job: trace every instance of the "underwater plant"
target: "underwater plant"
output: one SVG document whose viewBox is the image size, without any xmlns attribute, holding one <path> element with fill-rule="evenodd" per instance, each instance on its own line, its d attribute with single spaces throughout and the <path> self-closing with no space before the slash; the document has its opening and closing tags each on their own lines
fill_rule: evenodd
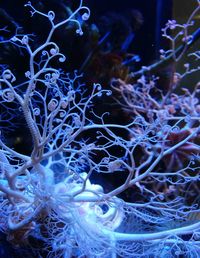
<svg viewBox="0 0 200 258">
<path fill-rule="evenodd" d="M 22 153 L 9 146 L 5 127 L 1 127 L 0 152 L 0 228 L 14 246 L 31 248 L 35 254 L 50 257 L 109 257 L 175 257 L 183 254 L 187 257 L 199 257 L 200 222 L 194 217 L 189 220 L 189 215 L 199 213 L 198 201 L 191 204 L 185 202 L 182 189 L 186 185 L 199 182 L 199 144 L 196 140 L 199 136 L 199 86 L 196 87 L 194 93 L 187 91 L 183 97 L 174 95 L 166 99 L 164 95 L 162 103 L 148 93 L 155 84 L 142 77 L 138 83 L 144 87 L 135 88 L 133 95 L 127 95 L 134 98 L 133 108 L 134 114 L 132 121 L 127 125 L 109 123 L 109 113 L 100 114 L 95 105 L 95 100 L 111 94 L 110 90 L 102 89 L 101 85 L 95 83 L 89 96 L 86 86 L 81 82 L 81 75 L 76 72 L 69 74 L 62 63 L 66 62 L 66 57 L 62 54 L 54 37 L 55 31 L 67 29 L 66 24 L 74 24 L 77 34 L 83 35 L 82 24 L 90 17 L 90 11 L 81 0 L 79 6 L 64 19 L 58 20 L 54 11 L 42 12 L 29 2 L 25 6 L 29 8 L 32 16 L 40 16 L 48 20 L 50 26 L 46 38 L 40 43 L 34 45 L 35 35 L 22 33 L 17 30 L 15 35 L 7 39 L 2 39 L 1 44 L 12 44 L 28 57 L 29 64 L 21 77 L 3 63 L 1 67 L 0 82 L 0 104 L 8 109 L 13 126 L 16 122 L 15 113 L 20 114 L 29 133 L 31 153 Z M 162 170 L 162 163 L 165 157 L 179 153 L 185 148 L 191 155 L 185 163 L 173 168 L 171 161 L 168 170 Z M 106 174 L 122 175 L 124 181 L 119 185 L 109 189 L 98 181 L 94 182 L 93 178 Z M 131 201 L 121 197 L 129 188 L 133 191 L 133 198 Z M 168 192 L 157 190 L 156 185 L 166 183 Z M 170 105 L 177 101 L 181 108 L 175 112 Z M 124 87 L 133 90 L 132 86 L 120 82 Z M 176 134 L 180 135 L 175 141 L 171 140 Z M 2 32 L 8 29 L 2 27 Z M 38 244 L 34 244 L 34 238 Z"/>
</svg>

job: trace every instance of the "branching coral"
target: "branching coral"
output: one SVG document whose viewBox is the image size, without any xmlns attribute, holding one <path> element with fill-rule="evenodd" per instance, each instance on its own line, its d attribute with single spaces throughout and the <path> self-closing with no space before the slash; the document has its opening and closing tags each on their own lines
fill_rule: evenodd
<svg viewBox="0 0 200 258">
<path fill-rule="evenodd" d="M 120 90 L 128 107 L 134 114 L 133 119 L 128 125 L 107 123 L 106 114 L 99 115 L 93 103 L 96 98 L 103 98 L 104 94 L 110 95 L 111 91 L 103 90 L 99 84 L 95 84 L 89 97 L 85 87 L 81 82 L 81 74 L 70 75 L 58 65 L 66 59 L 59 49 L 59 45 L 53 38 L 55 30 L 62 29 L 66 23 L 74 23 L 78 34 L 82 35 L 81 25 L 90 15 L 89 9 L 80 1 L 79 7 L 64 20 L 57 22 L 53 10 L 46 13 L 37 10 L 30 2 L 25 6 L 31 9 L 31 15 L 40 15 L 50 22 L 50 30 L 45 41 L 36 47 L 33 43 L 34 36 L 18 34 L 0 44 L 14 44 L 29 57 L 29 66 L 21 78 L 8 68 L 2 69 L 0 77 L 1 89 L 1 104 L 8 105 L 13 102 L 20 106 L 19 110 L 30 133 L 32 148 L 30 155 L 21 153 L 9 147 L 6 141 L 0 140 L 0 157 L 1 229 L 15 246 L 31 245 L 30 236 L 44 242 L 44 248 L 50 257 L 117 257 L 162 257 L 166 254 L 171 258 L 184 252 L 192 258 L 199 254 L 199 221 L 192 222 L 188 219 L 190 214 L 199 212 L 199 208 L 195 203 L 188 206 L 179 190 L 173 190 L 178 185 L 184 186 L 188 183 L 199 181 L 198 167 L 199 157 L 194 155 L 199 153 L 199 143 L 194 141 L 199 135 L 199 121 L 198 86 L 193 93 L 185 90 L 185 96 L 178 96 L 170 92 L 164 96 L 159 92 L 159 98 L 153 97 L 154 82 L 141 78 L 135 88 L 120 81 Z M 189 146 L 194 146 L 190 150 L 193 160 L 189 157 L 188 164 L 184 164 L 173 171 L 169 170 L 162 171 L 162 160 Z M 105 190 L 103 185 L 91 183 L 93 174 L 111 174 L 123 173 L 123 182 L 119 186 Z M 130 202 L 118 196 L 129 188 L 136 189 L 141 192 L 141 198 Z M 162 184 L 164 181 L 167 185 L 168 195 L 156 188 L 157 184 Z M 182 135 L 175 141 L 168 142 L 176 133 Z M 181 133 L 184 127 L 188 133 Z"/>
</svg>

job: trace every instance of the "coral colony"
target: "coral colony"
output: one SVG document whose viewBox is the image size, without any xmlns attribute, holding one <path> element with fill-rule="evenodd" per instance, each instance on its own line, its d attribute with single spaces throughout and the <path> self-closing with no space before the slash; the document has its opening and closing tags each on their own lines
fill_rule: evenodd
<svg viewBox="0 0 200 258">
<path fill-rule="evenodd" d="M 95 257 L 108 258 L 113 257 L 187 257 L 200 257 L 199 186 L 199 165 L 200 105 L 199 101 L 200 85 L 196 85 L 192 88 L 180 88 L 181 80 L 187 75 L 197 71 L 199 67 L 185 64 L 185 72 L 181 74 L 175 73 L 171 86 L 165 92 L 156 87 L 157 76 L 147 76 L 152 67 L 143 67 L 140 72 L 141 76 L 137 77 L 138 73 L 132 74 L 132 78 L 137 78 L 133 84 L 117 79 L 112 81 L 112 91 L 118 91 L 121 97 L 117 100 L 133 119 L 126 125 L 109 123 L 109 113 L 99 114 L 95 109 L 95 100 L 111 94 L 110 90 L 103 89 L 99 84 L 94 84 L 89 97 L 85 85 L 81 83 L 81 76 L 76 72 L 72 75 L 68 74 L 61 63 L 70 61 L 60 52 L 58 44 L 54 40 L 54 33 L 58 30 L 67 29 L 66 24 L 74 24 L 77 34 L 83 35 L 82 24 L 90 17 L 90 11 L 80 0 L 80 6 L 67 18 L 57 22 L 55 12 L 44 13 L 37 9 L 29 2 L 24 6 L 30 10 L 32 16 L 41 16 L 48 21 L 50 25 L 47 37 L 40 45 L 33 45 L 35 37 L 31 34 L 25 35 L 18 32 L 8 40 L 2 39 L 0 44 L 11 44 L 23 51 L 29 56 L 29 64 L 23 75 L 23 80 L 5 64 L 1 64 L 0 85 L 1 104 L 12 114 L 13 127 L 16 120 L 15 113 L 22 116 L 29 131 L 30 143 L 32 147 L 30 155 L 19 152 L 7 144 L 5 129 L 2 125 L 0 144 L 0 227 L 10 243 L 17 248 L 30 248 L 39 256 L 39 252 L 46 252 L 48 257 Z M 195 60 L 192 64 L 196 64 L 200 58 L 198 51 L 192 53 L 188 51 L 192 38 L 190 32 L 194 17 L 200 8 L 200 2 L 196 1 L 198 6 L 185 24 L 181 25 L 172 20 L 168 22 L 162 34 L 172 42 L 171 50 L 161 50 L 161 59 L 173 58 L 175 63 L 184 54 Z M 95 184 L 93 179 L 104 174 L 115 174 L 121 178 L 121 184 L 109 189 L 99 183 Z M 37 245 L 33 245 L 33 239 L 43 243 L 43 249 L 38 250 Z M 127 191 L 132 194 L 132 199 L 123 197 Z M 178 42 L 185 46 L 176 52 Z M 7 29 L 1 27 L 1 32 Z"/>
</svg>

